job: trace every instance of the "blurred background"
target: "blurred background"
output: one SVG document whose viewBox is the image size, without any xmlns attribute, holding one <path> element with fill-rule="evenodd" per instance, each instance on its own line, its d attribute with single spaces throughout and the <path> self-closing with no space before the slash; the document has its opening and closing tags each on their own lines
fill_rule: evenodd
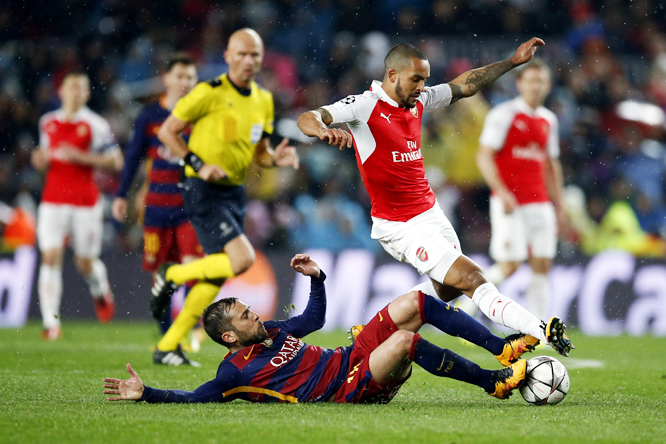
<svg viewBox="0 0 666 444">
<path fill-rule="evenodd" d="M 666 206 L 664 178 L 666 171 L 666 1 L 520 0 L 312 0 L 211 1 L 205 0 L 122 1 L 118 0 L 17 0 L 0 3 L 0 203 L 3 254 L 0 263 L 0 324 L 13 325 L 39 315 L 32 283 L 38 257 L 29 237 L 12 238 L 9 215 L 14 208 L 34 217 L 44 179 L 30 165 L 30 152 L 38 146 L 38 117 L 59 106 L 56 91 L 65 73 L 84 69 L 91 77 L 92 95 L 88 106 L 109 120 L 118 143 L 124 148 L 140 107 L 160 96 L 160 71 L 172 51 L 187 51 L 196 61 L 201 81 L 226 72 L 223 54 L 229 34 L 248 25 L 263 37 L 267 52 L 258 82 L 275 94 L 277 143 L 282 135 L 294 141 L 301 157 L 301 169 L 259 170 L 248 173 L 247 188 L 250 201 L 246 225 L 248 237 L 275 269 L 273 315 L 305 291 L 283 263 L 296 251 L 317 251 L 327 270 L 336 270 L 331 292 L 340 295 L 328 310 L 330 327 L 351 325 L 422 279 L 412 270 L 394 262 L 370 236 L 370 202 L 358 175 L 353 150 L 341 151 L 303 137 L 294 123 L 300 113 L 368 89 L 373 79 L 382 79 L 384 54 L 397 42 L 411 42 L 423 50 L 431 61 L 431 85 L 448 81 L 466 70 L 510 57 L 519 44 L 535 35 L 547 42 L 538 52 L 554 70 L 554 88 L 545 105 L 558 115 L 568 211 L 575 229 L 562 238 L 551 280 L 555 306 L 565 318 L 592 334 L 651 333 L 666 335 L 666 284 Z M 507 74 L 488 90 L 425 117 L 421 143 L 429 180 L 445 213 L 457 230 L 464 252 L 486 266 L 489 241 L 488 190 L 474 162 L 485 114 L 493 106 L 516 95 L 513 76 Z M 142 239 L 139 225 L 114 223 L 109 213 L 119 177 L 102 174 L 97 178 L 106 198 L 107 220 L 103 255 L 120 308 L 118 317 L 147 318 L 149 274 L 140 272 Z M 70 259 L 66 265 L 63 317 L 93 316 L 85 284 L 75 273 Z M 528 270 L 509 279 L 502 291 L 520 300 Z M 140 207 L 131 215 L 134 222 L 139 219 Z M 22 275 L 29 287 L 15 282 Z"/>
</svg>

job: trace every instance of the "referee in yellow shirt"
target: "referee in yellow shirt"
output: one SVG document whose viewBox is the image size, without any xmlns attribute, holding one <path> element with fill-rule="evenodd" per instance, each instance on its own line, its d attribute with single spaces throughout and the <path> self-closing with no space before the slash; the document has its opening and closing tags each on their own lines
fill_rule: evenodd
<svg viewBox="0 0 666 444">
<path fill-rule="evenodd" d="M 291 166 L 298 169 L 299 159 L 295 149 L 284 139 L 273 151 L 268 137 L 273 133 L 274 108 L 272 94 L 258 86 L 254 80 L 261 67 L 263 56 L 263 41 L 253 29 L 241 29 L 231 35 L 224 56 L 229 68 L 229 72 L 210 81 L 201 83 L 179 101 L 157 134 L 161 142 L 182 159 L 186 178 L 183 189 L 185 209 L 206 254 L 204 258 L 183 265 L 166 264 L 159 268 L 152 289 L 151 312 L 159 319 L 166 309 L 173 292 L 187 281 L 196 280 L 196 284 L 188 294 L 183 309 L 159 343 L 153 357 L 156 364 L 179 365 L 183 364 L 198 365 L 185 356 L 179 346 L 182 339 L 198 321 L 204 310 L 214 299 L 225 280 L 246 271 L 255 261 L 255 252 L 244 232 L 246 201 L 243 183 L 247 168 L 253 160 L 262 167 Z M 180 135 L 191 124 L 189 146 L 185 144 Z"/>
</svg>

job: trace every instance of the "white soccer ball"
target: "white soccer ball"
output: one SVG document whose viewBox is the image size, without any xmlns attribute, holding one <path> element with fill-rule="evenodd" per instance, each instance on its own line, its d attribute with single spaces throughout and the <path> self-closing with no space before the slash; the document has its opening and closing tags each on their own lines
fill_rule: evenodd
<svg viewBox="0 0 666 444">
<path fill-rule="evenodd" d="M 527 363 L 526 378 L 524 383 L 520 389 L 520 393 L 527 402 L 534 405 L 555 404 L 561 402 L 568 392 L 570 385 L 570 381 L 568 373 L 563 364 L 556 359 L 548 356 L 541 356 L 530 359 Z"/>
</svg>

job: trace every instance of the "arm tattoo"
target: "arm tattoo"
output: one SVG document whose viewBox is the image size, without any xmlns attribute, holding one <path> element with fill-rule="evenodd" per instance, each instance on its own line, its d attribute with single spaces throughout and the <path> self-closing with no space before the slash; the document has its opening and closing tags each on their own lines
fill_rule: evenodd
<svg viewBox="0 0 666 444">
<path fill-rule="evenodd" d="M 515 66 L 509 59 L 504 61 L 495 63 L 482 68 L 471 71 L 465 82 L 468 87 L 470 92 L 472 95 L 483 89 L 496 81 L 496 80 Z"/>
<path fill-rule="evenodd" d="M 330 123 L 327 124 L 326 122 L 332 122 L 333 118 L 329 111 L 328 111 L 324 108 L 319 108 L 315 111 L 319 112 L 322 117 L 323 123 L 328 126 Z"/>
</svg>

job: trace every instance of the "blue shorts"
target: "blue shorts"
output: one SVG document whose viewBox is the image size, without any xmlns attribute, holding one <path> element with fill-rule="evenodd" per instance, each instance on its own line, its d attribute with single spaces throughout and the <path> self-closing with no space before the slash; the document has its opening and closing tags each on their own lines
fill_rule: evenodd
<svg viewBox="0 0 666 444">
<path fill-rule="evenodd" d="M 188 217 L 195 229 L 199 242 L 207 255 L 221 252 L 227 243 L 244 232 L 244 219 L 246 212 L 246 199 L 244 186 L 226 186 L 209 183 L 197 178 L 187 177 L 183 189 L 184 206 Z"/>
</svg>

